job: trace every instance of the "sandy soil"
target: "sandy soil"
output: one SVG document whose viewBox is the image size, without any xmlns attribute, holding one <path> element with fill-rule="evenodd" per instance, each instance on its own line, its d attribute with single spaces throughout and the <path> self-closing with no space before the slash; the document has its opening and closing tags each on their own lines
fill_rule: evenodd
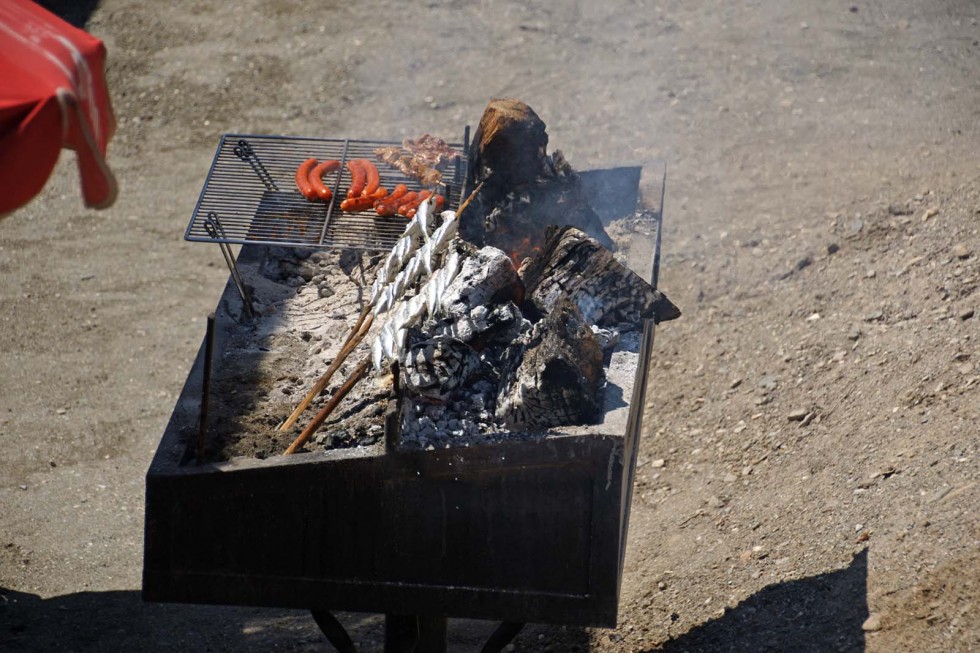
<svg viewBox="0 0 980 653">
<path fill-rule="evenodd" d="M 120 127 L 109 154 L 120 183 L 119 201 L 104 213 L 83 210 L 72 156 L 66 154 L 40 198 L 0 223 L 0 646 L 17 652 L 66 650 L 321 651 L 328 647 L 306 612 L 144 604 L 140 598 L 143 477 L 228 273 L 216 247 L 181 240 L 220 134 L 230 132 L 397 139 L 429 132 L 450 137 L 477 120 L 490 97 L 519 96 L 547 122 L 552 143 L 579 169 L 667 160 L 668 176 L 661 286 L 686 314 L 658 330 L 655 369 L 633 507 L 618 629 L 589 631 L 531 626 L 515 642 L 517 651 L 980 651 L 980 435 L 980 292 L 980 170 L 980 7 L 970 0 L 728 3 L 641 1 L 527 3 L 502 1 L 313 3 L 284 0 L 162 3 L 107 0 L 74 5 L 73 14 L 109 46 L 109 77 Z M 380 621 L 364 614 L 344 617 L 364 650 L 381 650 Z M 451 650 L 475 650 L 491 626 L 467 623 L 451 630 Z"/>
</svg>

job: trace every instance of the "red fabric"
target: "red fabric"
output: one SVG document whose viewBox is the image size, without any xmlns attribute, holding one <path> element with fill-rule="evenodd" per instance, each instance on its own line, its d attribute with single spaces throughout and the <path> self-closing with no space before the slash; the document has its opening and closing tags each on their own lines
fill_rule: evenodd
<svg viewBox="0 0 980 653">
<path fill-rule="evenodd" d="M 23 206 L 41 190 L 52 172 L 62 147 L 76 150 L 82 193 L 86 206 L 103 209 L 114 202 L 117 192 L 116 181 L 105 159 L 106 149 L 116 127 L 105 79 L 104 69 L 106 49 L 100 40 L 62 20 L 30 0 L 0 0 L 0 216 Z"/>
</svg>

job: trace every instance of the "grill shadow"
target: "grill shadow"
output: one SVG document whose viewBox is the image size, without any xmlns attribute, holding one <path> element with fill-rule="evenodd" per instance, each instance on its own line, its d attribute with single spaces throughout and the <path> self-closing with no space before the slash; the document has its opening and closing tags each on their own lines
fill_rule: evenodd
<svg viewBox="0 0 980 653">
<path fill-rule="evenodd" d="M 867 600 L 867 548 L 855 556 L 849 566 L 837 571 L 777 584 L 764 588 L 718 618 L 703 624 L 653 649 L 646 649 L 644 653 L 660 652 L 665 653 L 755 653 L 762 651 L 821 653 L 828 651 L 865 651 L 865 636 L 862 625 L 869 615 Z"/>
</svg>

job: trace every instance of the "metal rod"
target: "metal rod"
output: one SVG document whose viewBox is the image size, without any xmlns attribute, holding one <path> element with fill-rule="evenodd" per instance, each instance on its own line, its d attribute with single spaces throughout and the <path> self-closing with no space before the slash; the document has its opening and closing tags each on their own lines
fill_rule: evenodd
<svg viewBox="0 0 980 653">
<path fill-rule="evenodd" d="M 220 249 L 231 274 L 232 279 L 236 286 L 242 299 L 244 309 L 250 318 L 255 316 L 247 290 L 237 267 L 236 260 L 230 246 L 226 243 L 219 239 L 224 238 L 224 230 L 216 212 L 209 212 L 205 222 L 205 227 L 209 235 L 213 238 L 217 240 Z"/>
<path fill-rule="evenodd" d="M 652 287 L 656 289 L 658 286 L 661 256 L 662 231 L 664 202 L 666 179 L 666 163 L 664 163 L 664 169 L 661 186 L 660 200 L 660 204 L 657 221 L 657 232 L 655 246 L 652 279 Z"/>
<path fill-rule="evenodd" d="M 343 175 L 343 168 L 346 163 L 349 150 L 350 140 L 345 138 L 343 152 L 340 161 L 341 165 L 337 180 L 331 200 L 328 204 L 318 243 L 322 245 L 324 244 L 328 227 L 332 218 L 334 206 L 340 190 L 340 182 Z"/>
<path fill-rule="evenodd" d="M 214 335 L 215 313 L 211 312 L 207 318 L 207 323 L 205 341 L 203 377 L 199 428 L 196 455 L 198 464 L 203 462 L 208 422 L 208 410 L 209 404 Z"/>
<path fill-rule="evenodd" d="M 256 154 L 248 141 L 244 139 L 240 139 L 233 151 L 243 162 L 248 162 L 251 166 L 253 170 L 269 191 L 277 191 L 279 190 L 271 176 Z"/>
</svg>

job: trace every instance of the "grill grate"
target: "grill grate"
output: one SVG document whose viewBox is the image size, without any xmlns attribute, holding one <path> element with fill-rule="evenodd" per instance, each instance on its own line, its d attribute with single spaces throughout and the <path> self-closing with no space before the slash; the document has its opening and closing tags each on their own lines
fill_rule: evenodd
<svg viewBox="0 0 980 653">
<path fill-rule="evenodd" d="M 373 210 L 351 213 L 341 211 L 339 205 L 350 185 L 350 175 L 345 162 L 359 157 L 375 161 L 374 150 L 379 147 L 402 144 L 396 142 L 238 134 L 224 134 L 221 139 L 206 180 L 185 235 L 185 240 L 217 243 L 256 244 L 325 248 L 349 248 L 369 250 L 390 250 L 404 231 L 406 220 L 401 216 L 379 217 Z M 340 171 L 324 176 L 324 183 L 333 190 L 334 198 L 328 203 L 310 202 L 301 195 L 294 182 L 296 168 L 310 156 L 322 160 L 335 159 L 341 161 Z M 459 206 L 462 183 L 465 177 L 468 127 L 462 144 L 450 144 L 462 155 L 442 173 L 447 209 L 455 210 Z M 382 185 L 390 190 L 401 183 L 416 191 L 422 189 L 419 183 L 386 164 L 378 162 Z"/>
</svg>

